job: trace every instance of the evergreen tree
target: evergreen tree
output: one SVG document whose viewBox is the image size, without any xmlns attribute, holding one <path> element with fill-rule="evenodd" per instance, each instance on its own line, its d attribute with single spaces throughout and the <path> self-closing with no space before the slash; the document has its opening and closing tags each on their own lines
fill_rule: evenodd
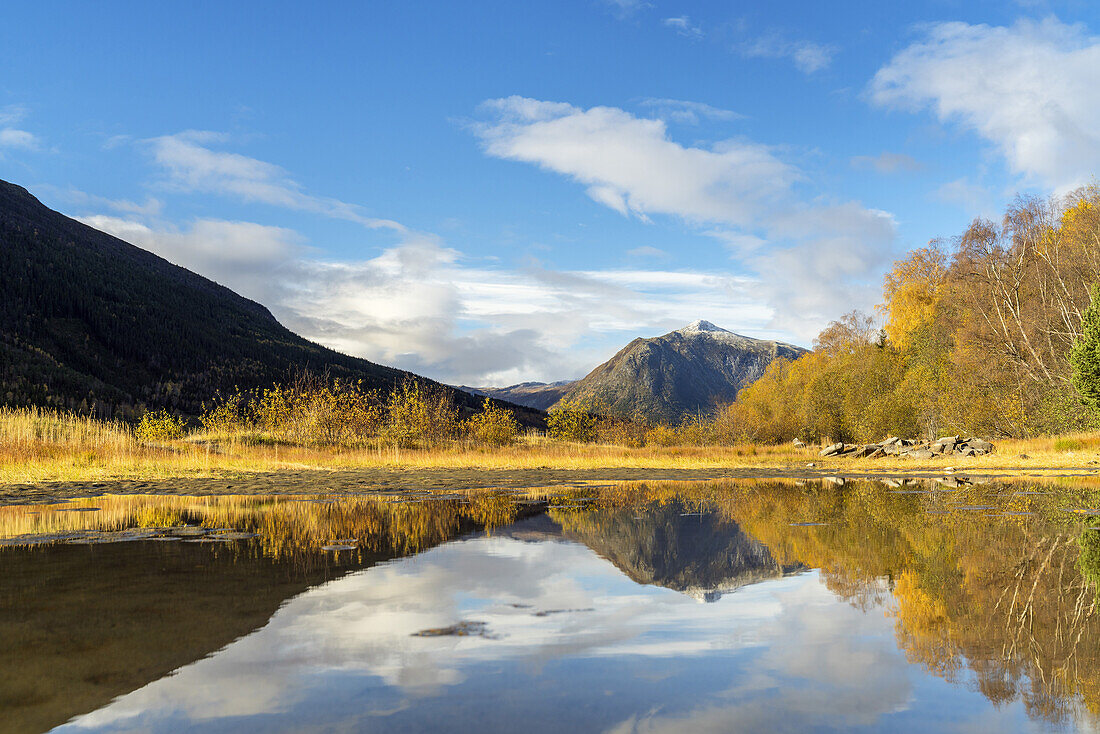
<svg viewBox="0 0 1100 734">
<path fill-rule="evenodd" d="M 1083 317 L 1081 334 L 1074 342 L 1070 355 L 1070 362 L 1073 369 L 1073 383 L 1087 405 L 1100 411 L 1100 284 L 1093 284 L 1091 292 L 1091 301 Z"/>
</svg>

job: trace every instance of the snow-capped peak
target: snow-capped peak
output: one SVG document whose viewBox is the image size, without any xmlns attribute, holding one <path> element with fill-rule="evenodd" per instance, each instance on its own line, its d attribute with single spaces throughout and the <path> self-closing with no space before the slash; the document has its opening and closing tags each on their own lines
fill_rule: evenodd
<svg viewBox="0 0 1100 734">
<path fill-rule="evenodd" d="M 717 326 L 708 321 L 699 319 L 677 331 L 682 334 L 694 334 L 703 332 L 732 333 L 727 330 Z"/>
</svg>

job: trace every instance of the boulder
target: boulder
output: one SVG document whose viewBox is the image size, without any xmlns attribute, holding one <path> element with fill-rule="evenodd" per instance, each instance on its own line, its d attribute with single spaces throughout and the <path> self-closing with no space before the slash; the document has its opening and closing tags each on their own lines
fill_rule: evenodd
<svg viewBox="0 0 1100 734">
<path fill-rule="evenodd" d="M 804 448 L 805 444 L 800 439 L 796 438 L 792 441 L 792 446 L 795 448 Z"/>
<path fill-rule="evenodd" d="M 837 443 L 826 447 L 819 452 L 819 456 L 826 457 L 833 456 L 839 454 L 844 448 L 844 443 Z"/>
<path fill-rule="evenodd" d="M 925 460 L 933 458 L 935 455 L 932 451 L 926 448 L 917 448 L 906 453 L 905 456 L 919 460 Z"/>
</svg>

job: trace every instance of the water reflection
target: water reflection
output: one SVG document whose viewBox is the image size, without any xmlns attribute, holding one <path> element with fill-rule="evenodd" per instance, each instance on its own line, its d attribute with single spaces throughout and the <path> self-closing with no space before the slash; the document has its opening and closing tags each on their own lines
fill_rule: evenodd
<svg viewBox="0 0 1100 734">
<path fill-rule="evenodd" d="M 469 492 L 432 497 L 261 498 L 103 497 L 55 510 L 97 506 L 95 513 L 0 507 L 0 564 L 0 637 L 13 640 L 0 664 L 1 728 L 38 731 L 81 713 L 65 730 L 133 731 L 350 729 L 359 731 L 494 730 L 570 731 L 1005 730 L 1096 729 L 1100 710 L 1100 641 L 1097 617 L 1100 534 L 1087 510 L 1097 490 L 1085 484 L 906 485 L 720 481 L 692 483 L 636 483 L 563 491 Z M 137 541 L 73 547 L 81 535 L 185 526 L 257 534 L 222 544 Z"/>
</svg>

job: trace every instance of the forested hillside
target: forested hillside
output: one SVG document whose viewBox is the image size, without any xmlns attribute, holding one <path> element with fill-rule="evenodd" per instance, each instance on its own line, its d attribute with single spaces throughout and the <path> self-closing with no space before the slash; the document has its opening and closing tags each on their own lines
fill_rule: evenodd
<svg viewBox="0 0 1100 734">
<path fill-rule="evenodd" d="M 131 417 L 147 409 L 164 408 L 195 415 L 217 393 L 286 381 L 302 370 L 325 372 L 335 378 L 362 380 L 366 387 L 386 388 L 409 374 L 339 353 L 303 339 L 279 324 L 266 308 L 184 268 L 49 209 L 22 188 L 0 180 L 0 405 L 36 405 L 69 409 L 102 417 Z M 483 400 L 454 390 L 459 406 L 473 407 Z"/>
<path fill-rule="evenodd" d="M 743 436 L 760 441 L 835 439 L 865 441 L 891 435 L 906 436 L 957 434 L 1022 437 L 1100 428 L 1100 415 L 1075 377 L 1070 358 L 1073 345 L 1082 341 L 1091 288 L 1100 281 L 1100 188 L 1093 186 L 1056 199 L 1018 198 L 998 223 L 977 218 L 962 235 L 915 250 L 897 263 L 885 278 L 880 330 L 872 317 L 853 312 L 820 333 L 813 352 L 794 362 L 778 361 L 726 411 Z"/>
</svg>

